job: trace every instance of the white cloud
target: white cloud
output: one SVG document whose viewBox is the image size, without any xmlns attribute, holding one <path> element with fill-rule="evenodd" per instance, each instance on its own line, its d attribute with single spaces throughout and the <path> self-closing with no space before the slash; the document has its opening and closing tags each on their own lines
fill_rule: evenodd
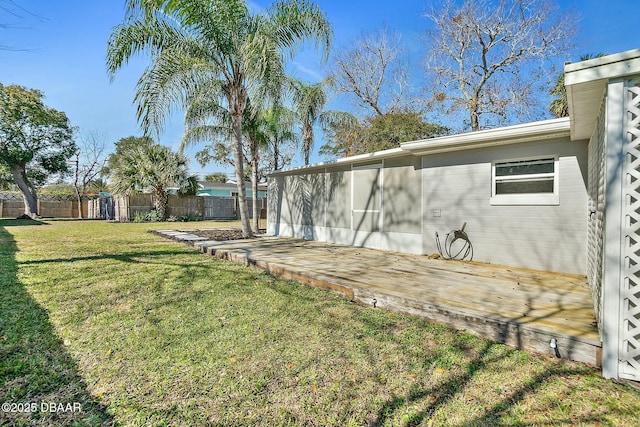
<svg viewBox="0 0 640 427">
<path fill-rule="evenodd" d="M 309 76 L 315 81 L 319 81 L 323 80 L 324 76 L 317 71 L 317 70 L 310 68 L 303 64 L 297 61 L 292 61 L 292 65 L 294 66 L 296 71 L 298 71 L 303 74 L 305 74 Z M 300 73 L 295 73 L 298 74 Z"/>
</svg>

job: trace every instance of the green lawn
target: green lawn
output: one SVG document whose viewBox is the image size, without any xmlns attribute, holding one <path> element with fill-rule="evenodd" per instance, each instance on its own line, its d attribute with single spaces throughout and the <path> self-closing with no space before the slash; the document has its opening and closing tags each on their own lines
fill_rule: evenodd
<svg viewBox="0 0 640 427">
<path fill-rule="evenodd" d="M 18 425 L 229 426 L 329 425 L 342 426 L 450 425 L 454 426 L 637 425 L 640 414 L 640 393 L 630 387 L 602 379 L 596 369 L 518 351 L 411 317 L 359 306 L 337 294 L 308 287 L 201 254 L 192 248 L 145 233 L 148 229 L 214 227 L 214 223 L 125 224 L 96 221 L 34 221 L 0 220 L 0 403 L 33 403 L 80 404 L 83 412 L 0 412 L 0 424 Z"/>
</svg>

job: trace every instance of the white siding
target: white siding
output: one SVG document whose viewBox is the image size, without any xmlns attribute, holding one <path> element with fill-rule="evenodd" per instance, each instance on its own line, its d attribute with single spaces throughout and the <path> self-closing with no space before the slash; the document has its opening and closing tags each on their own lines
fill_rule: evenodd
<svg viewBox="0 0 640 427">
<path fill-rule="evenodd" d="M 586 256 L 586 225 L 588 217 L 586 184 L 587 142 L 572 142 L 567 139 L 526 143 L 496 148 L 489 148 L 423 156 L 423 252 L 427 254 L 436 253 L 435 232 L 439 232 L 441 240 L 448 231 L 461 228 L 466 221 L 466 231 L 473 245 L 474 259 L 478 261 L 579 274 L 585 274 Z M 491 162 L 499 160 L 551 155 L 559 155 L 559 190 L 560 204 L 556 206 L 494 206 L 490 205 L 491 189 Z"/>
<path fill-rule="evenodd" d="M 367 221 L 360 221 L 364 213 L 351 211 L 353 202 L 371 201 L 371 184 L 360 189 L 356 184 L 362 180 L 354 179 L 354 173 L 361 175 L 372 172 L 359 169 L 351 171 L 351 165 L 305 172 L 299 170 L 288 175 L 271 178 L 269 228 L 276 234 L 380 249 L 427 254 L 436 253 L 435 231 L 443 238 L 448 231 L 461 228 L 464 222 L 474 249 L 474 260 L 493 263 L 585 275 L 588 213 L 586 182 L 587 158 L 587 141 L 572 142 L 567 138 L 538 141 L 488 148 L 427 155 L 420 161 L 411 156 L 384 161 L 380 176 L 382 191 L 374 190 L 376 197 L 382 197 L 379 210 Z M 509 159 L 558 156 L 559 205 L 491 206 L 492 162 Z"/>
<path fill-rule="evenodd" d="M 318 170 L 312 173 L 295 172 L 269 178 L 269 199 L 268 230 L 272 234 L 387 250 L 418 254 L 422 253 L 422 237 L 420 208 L 421 190 L 421 175 L 419 158 L 409 155 L 388 162 L 382 170 L 377 162 L 375 168 L 359 165 L 353 168 L 350 164 Z"/>
</svg>

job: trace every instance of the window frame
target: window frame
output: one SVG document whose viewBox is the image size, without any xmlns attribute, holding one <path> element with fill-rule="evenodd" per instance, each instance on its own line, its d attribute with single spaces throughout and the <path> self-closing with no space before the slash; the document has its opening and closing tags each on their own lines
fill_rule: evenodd
<svg viewBox="0 0 640 427">
<path fill-rule="evenodd" d="M 491 167 L 491 191 L 490 204 L 499 206 L 502 205 L 559 205 L 559 155 L 544 155 L 542 156 L 525 157 L 493 161 Z M 523 181 L 538 179 L 543 179 L 549 177 L 553 177 L 553 193 L 525 193 L 503 194 L 496 194 L 496 190 L 498 182 Z M 554 169 L 553 173 L 526 174 L 521 175 L 496 176 L 496 167 L 506 163 L 517 162 L 538 161 L 553 159 Z"/>
</svg>

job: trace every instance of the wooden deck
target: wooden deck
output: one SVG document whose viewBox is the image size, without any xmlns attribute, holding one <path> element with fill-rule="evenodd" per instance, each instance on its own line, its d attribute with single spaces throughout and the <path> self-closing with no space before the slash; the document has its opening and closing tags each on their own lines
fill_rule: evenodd
<svg viewBox="0 0 640 427">
<path fill-rule="evenodd" d="M 356 301 L 374 307 L 412 314 L 463 330 L 518 348 L 554 355 L 554 351 L 549 345 L 552 338 L 556 340 L 560 357 L 600 366 L 600 340 L 597 331 L 590 292 L 585 277 L 473 262 L 436 260 L 425 257 L 280 237 L 265 237 L 257 239 L 225 242 L 205 240 L 186 233 L 164 230 L 158 234 L 194 245 L 209 254 L 254 266 L 283 277 L 297 280 L 310 285 L 339 291 Z"/>
</svg>

